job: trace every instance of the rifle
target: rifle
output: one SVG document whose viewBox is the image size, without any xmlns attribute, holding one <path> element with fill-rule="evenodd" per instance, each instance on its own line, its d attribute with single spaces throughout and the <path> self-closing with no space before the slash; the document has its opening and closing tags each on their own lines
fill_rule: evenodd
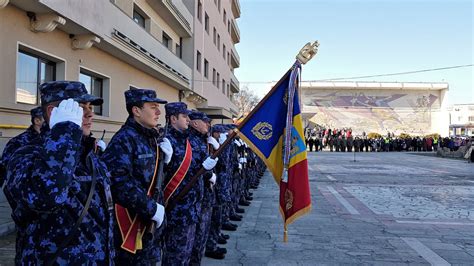
<svg viewBox="0 0 474 266">
<path fill-rule="evenodd" d="M 193 176 L 191 180 L 180 192 L 174 199 L 169 201 L 166 207 L 166 210 L 169 211 L 174 208 L 177 202 L 181 201 L 198 180 L 200 176 L 204 174 L 206 170 L 202 166 L 197 173 Z M 235 131 L 232 131 L 232 132 L 228 137 L 225 142 L 221 145 L 220 146 L 218 150 L 214 152 L 211 156 L 212 159 L 214 159 L 222 153 L 223 149 L 231 142 L 236 135 L 237 135 Z"/>
<path fill-rule="evenodd" d="M 160 198 L 163 198 L 163 192 L 162 185 L 163 181 L 164 159 L 164 154 L 163 152 L 160 148 L 157 155 L 160 160 L 158 165 L 157 178 L 154 189 L 154 198 L 157 203 Z M 156 222 L 152 220 L 150 226 L 148 226 L 146 232 L 151 234 L 154 235 L 156 231 Z M 166 137 L 167 132 L 168 128 L 168 123 L 166 123 L 164 128 L 163 133 L 161 136 L 162 138 Z M 156 138 L 155 137 L 155 142 L 158 148 L 158 142 Z"/>
</svg>

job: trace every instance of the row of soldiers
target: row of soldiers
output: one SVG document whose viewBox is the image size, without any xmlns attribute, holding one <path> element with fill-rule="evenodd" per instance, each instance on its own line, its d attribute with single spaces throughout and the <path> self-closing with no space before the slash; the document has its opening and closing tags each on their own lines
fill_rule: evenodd
<svg viewBox="0 0 474 266">
<path fill-rule="evenodd" d="M 399 151 L 437 151 L 438 147 L 443 145 L 437 138 L 427 137 L 407 137 L 403 138 L 397 137 L 388 137 L 370 138 L 357 136 L 354 138 L 351 136 L 347 138 L 342 136 L 336 138 L 330 137 L 321 139 L 317 137 L 307 140 L 307 145 L 310 151 L 313 151 L 313 145 L 315 151 L 321 151 L 326 147 L 329 151 L 344 152 L 352 152 L 353 150 L 356 152 L 364 152 Z"/>
<path fill-rule="evenodd" d="M 137 89 L 125 91 L 126 108 L 129 117 L 107 146 L 92 136 L 93 107 L 103 103 L 102 99 L 87 92 L 83 83 L 71 81 L 54 81 L 40 85 L 41 107 L 32 110 L 32 126 L 24 133 L 10 141 L 5 148 L 0 165 L 0 176 L 5 178 L 4 193 L 12 209 L 12 215 L 17 231 L 15 264 L 43 265 L 127 265 L 154 265 L 161 260 L 161 265 L 200 265 L 203 254 L 218 259 L 224 258 L 226 250 L 217 246 L 229 237 L 219 230 L 236 230 L 236 225 L 229 222 L 241 220 L 244 209 L 238 205 L 248 206 L 252 197 L 250 190 L 256 188 L 265 168 L 263 163 L 242 140 L 233 137 L 234 125 L 210 125 L 211 120 L 202 112 L 188 110 L 186 104 L 181 102 L 168 103 L 164 100 L 157 98 L 155 90 Z M 160 104 L 165 104 L 166 126 L 159 131 Z M 216 149 L 221 153 L 217 158 L 211 154 Z"/>
</svg>

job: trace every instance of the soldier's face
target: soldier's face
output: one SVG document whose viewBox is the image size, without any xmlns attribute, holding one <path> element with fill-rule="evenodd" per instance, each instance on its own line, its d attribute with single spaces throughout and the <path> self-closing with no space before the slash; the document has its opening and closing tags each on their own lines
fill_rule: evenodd
<svg viewBox="0 0 474 266">
<path fill-rule="evenodd" d="M 159 109 L 159 105 L 158 103 L 150 102 L 145 102 L 142 108 L 134 107 L 135 111 L 134 113 L 134 117 L 137 122 L 143 126 L 147 128 L 154 128 L 158 125 L 159 117 L 161 113 Z"/>
<path fill-rule="evenodd" d="M 202 120 L 194 120 L 190 122 L 190 125 L 195 129 L 202 134 L 207 134 L 209 130 L 209 124 L 205 122 Z"/>
<path fill-rule="evenodd" d="M 88 136 L 90 135 L 92 126 L 92 120 L 94 115 L 93 111 L 93 107 L 89 102 L 85 103 L 81 103 L 79 104 L 83 109 L 83 116 L 82 125 L 83 135 Z"/>
<path fill-rule="evenodd" d="M 178 116 L 171 116 L 175 118 L 174 124 L 177 129 L 180 130 L 184 130 L 188 129 L 189 124 L 190 120 L 187 114 L 178 114 Z"/>
</svg>

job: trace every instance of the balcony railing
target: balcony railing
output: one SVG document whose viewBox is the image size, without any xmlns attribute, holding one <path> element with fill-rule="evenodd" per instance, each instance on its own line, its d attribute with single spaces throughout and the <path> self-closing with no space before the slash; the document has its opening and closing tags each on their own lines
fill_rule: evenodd
<svg viewBox="0 0 474 266">
<path fill-rule="evenodd" d="M 231 25 L 231 36 L 234 43 L 239 43 L 240 41 L 240 33 L 239 29 L 235 20 L 232 20 Z"/>
<path fill-rule="evenodd" d="M 240 7 L 239 0 L 232 0 L 232 11 L 235 18 L 239 18 L 241 13 Z"/>
</svg>

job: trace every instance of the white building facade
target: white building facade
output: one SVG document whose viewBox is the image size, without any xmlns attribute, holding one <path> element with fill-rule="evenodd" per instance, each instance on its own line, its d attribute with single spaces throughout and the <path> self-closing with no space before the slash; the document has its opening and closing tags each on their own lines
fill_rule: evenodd
<svg viewBox="0 0 474 266">
<path fill-rule="evenodd" d="M 449 87 L 447 83 L 409 83 L 387 82 L 371 82 L 329 81 L 327 82 L 302 82 L 301 87 L 302 92 L 303 116 L 307 122 L 311 122 L 327 128 L 351 128 L 355 134 L 375 132 L 384 135 L 388 132 L 397 134 L 404 133 L 415 135 L 424 135 L 434 133 L 438 133 L 444 136 L 448 135 L 449 116 L 446 111 L 445 98 Z"/>
</svg>

